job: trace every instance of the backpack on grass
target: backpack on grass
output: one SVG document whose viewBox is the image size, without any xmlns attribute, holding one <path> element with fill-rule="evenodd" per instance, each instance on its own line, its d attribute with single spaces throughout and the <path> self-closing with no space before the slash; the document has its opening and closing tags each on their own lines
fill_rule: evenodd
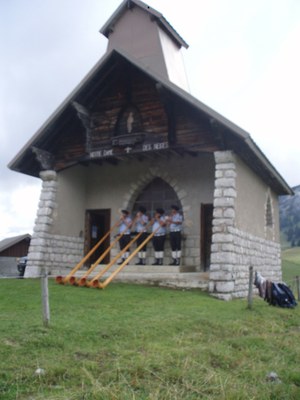
<svg viewBox="0 0 300 400">
<path fill-rule="evenodd" d="M 293 294 L 289 287 L 286 284 L 282 283 L 274 283 L 273 281 L 272 285 L 271 294 L 272 294 L 271 303 L 272 305 L 287 308 L 294 308 L 297 304 L 297 303 Z"/>
</svg>

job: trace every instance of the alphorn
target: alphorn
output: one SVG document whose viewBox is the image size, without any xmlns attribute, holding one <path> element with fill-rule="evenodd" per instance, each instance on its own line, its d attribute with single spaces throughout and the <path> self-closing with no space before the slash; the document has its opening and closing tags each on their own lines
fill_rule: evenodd
<svg viewBox="0 0 300 400">
<path fill-rule="evenodd" d="M 78 279 L 77 280 L 74 276 L 70 279 L 70 283 L 75 285 L 77 284 L 80 286 L 85 286 L 86 284 L 87 278 L 95 268 L 105 257 L 113 247 L 120 239 L 123 235 L 125 233 L 121 233 L 123 234 L 118 235 L 115 239 L 110 245 L 104 252 L 91 266 L 88 271 L 86 271 L 82 277 Z M 74 278 L 74 282 L 72 282 L 72 278 Z"/>
<path fill-rule="evenodd" d="M 108 253 L 114 245 L 117 241 L 118 242 L 125 233 L 126 230 L 124 230 L 123 233 L 119 234 L 115 240 L 113 242 L 98 259 L 90 268 L 78 281 L 79 286 L 90 286 L 90 285 L 87 281 L 87 277 L 104 258 Z M 132 221 L 131 226 L 136 222 L 137 217 Z M 117 221 L 116 224 L 119 224 L 120 222 L 121 221 Z M 75 283 L 76 285 L 76 280 Z"/>
<path fill-rule="evenodd" d="M 119 221 L 117 221 L 111 228 L 95 245 L 86 255 L 71 271 L 66 277 L 61 276 L 57 276 L 56 278 L 56 282 L 60 284 L 64 284 L 68 283 L 70 279 L 82 266 L 89 258 L 98 248 L 111 233 L 115 228 L 117 225 Z"/>
<path fill-rule="evenodd" d="M 86 286 L 90 287 L 92 286 L 97 287 L 99 281 L 98 281 L 101 276 L 111 268 L 114 264 L 130 247 L 144 232 L 143 230 L 142 232 L 140 232 L 123 248 L 111 261 L 105 268 L 96 275 L 93 279 L 86 283 Z M 145 227 L 146 230 L 150 223 Z"/>
<path fill-rule="evenodd" d="M 117 269 L 113 272 L 112 273 L 103 283 L 99 282 L 97 287 L 103 289 L 107 286 L 116 275 L 121 271 L 136 254 L 142 249 L 144 245 L 148 243 L 150 240 L 160 228 L 159 226 L 155 231 L 150 234 L 149 235 L 132 253 Z"/>
</svg>

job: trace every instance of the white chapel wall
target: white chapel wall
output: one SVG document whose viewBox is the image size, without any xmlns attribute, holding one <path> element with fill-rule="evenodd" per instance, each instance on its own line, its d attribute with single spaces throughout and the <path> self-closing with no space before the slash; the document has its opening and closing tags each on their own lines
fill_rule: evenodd
<svg viewBox="0 0 300 400">
<path fill-rule="evenodd" d="M 135 192 L 137 196 L 143 188 L 157 176 L 159 176 L 172 186 L 180 199 L 181 197 L 188 206 L 184 211 L 186 219 L 191 221 L 190 231 L 194 233 L 199 233 L 200 213 L 200 203 L 212 203 L 213 199 L 214 169 L 214 161 L 212 155 L 203 155 L 198 157 L 192 157 L 188 156 L 182 157 L 162 158 L 155 161 L 150 160 L 141 162 L 137 161 L 131 161 L 125 162 L 116 167 L 106 164 L 100 167 L 96 166 L 90 167 L 87 188 L 87 201 L 86 206 L 91 209 L 100 208 L 112 208 L 112 217 L 117 214 L 119 208 L 130 206 L 134 192 L 132 188 L 136 188 Z M 184 191 L 181 196 L 180 191 Z"/>
<path fill-rule="evenodd" d="M 236 227 L 241 230 L 250 233 L 259 237 L 266 238 L 266 205 L 268 194 L 271 198 L 273 219 L 274 224 L 273 228 L 273 238 L 275 241 L 279 241 L 279 226 L 278 199 L 274 192 L 270 190 L 269 186 L 260 179 L 259 179 L 257 175 L 236 156 L 236 171 L 237 175 L 236 180 L 237 197 L 236 200 Z"/>
<path fill-rule="evenodd" d="M 78 166 L 76 167 L 67 169 L 57 174 L 57 197 L 56 199 L 57 205 L 51 233 L 58 235 L 73 236 L 81 236 L 80 232 L 82 232 L 84 228 L 84 223 L 86 204 L 86 182 L 87 168 Z"/>
</svg>

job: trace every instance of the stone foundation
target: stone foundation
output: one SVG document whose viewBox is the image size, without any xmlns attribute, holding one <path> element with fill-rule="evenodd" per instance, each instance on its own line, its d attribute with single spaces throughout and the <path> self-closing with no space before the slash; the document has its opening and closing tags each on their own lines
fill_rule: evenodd
<svg viewBox="0 0 300 400">
<path fill-rule="evenodd" d="M 212 258 L 211 258 L 209 291 L 215 296 L 222 299 L 227 300 L 234 298 L 246 297 L 248 293 L 249 279 L 249 266 L 253 266 L 254 271 L 259 271 L 268 279 L 275 281 L 280 281 L 282 277 L 281 275 L 280 244 L 259 238 L 232 227 L 228 229 L 228 234 L 218 235 L 214 235 L 214 242 L 212 246 Z"/>
<path fill-rule="evenodd" d="M 71 269 L 83 258 L 84 238 L 62 236 L 60 235 L 54 235 L 43 233 L 41 236 L 32 238 L 30 247 L 29 258 L 30 262 L 26 269 L 26 277 L 32 277 L 40 275 L 42 269 L 46 270 L 50 275 L 53 270 L 57 271 L 67 269 Z"/>
<path fill-rule="evenodd" d="M 73 268 L 84 256 L 84 240 L 83 238 L 54 235 L 44 233 L 37 237 L 33 237 L 31 241 L 30 252 L 30 266 L 27 272 L 27 277 L 37 276 L 40 272 L 41 267 L 46 269 L 50 275 L 54 269 L 54 271 L 69 269 Z M 198 270 L 197 266 L 199 265 L 199 250 L 197 249 L 185 247 L 185 240 L 183 240 L 182 260 L 189 260 L 187 265 L 194 266 L 196 271 Z M 164 263 L 167 265 L 172 261 L 169 240 L 166 240 Z M 147 264 L 152 264 L 154 261 L 154 255 L 153 246 L 150 244 L 147 249 Z M 119 247 L 117 244 L 111 251 L 111 259 L 119 253 Z M 138 255 L 136 255 L 130 263 L 131 265 L 136 262 Z M 132 253 L 136 248 L 136 244 L 132 244 L 131 251 Z M 195 241 L 200 239 L 198 238 L 189 238 L 188 241 Z M 184 261 L 183 265 L 186 265 Z"/>
<path fill-rule="evenodd" d="M 235 159 L 233 153 L 229 151 L 215 153 L 216 166 L 215 173 L 214 207 L 213 220 L 213 231 L 211 251 L 211 259 L 209 291 L 215 296 L 221 299 L 227 300 L 238 297 L 246 297 L 248 292 L 249 278 L 249 267 L 253 266 L 254 270 L 261 272 L 266 278 L 274 280 L 281 280 L 281 274 L 280 243 L 264 239 L 240 230 L 236 227 L 236 218 L 235 201 L 237 196 L 236 185 L 236 170 Z"/>
</svg>

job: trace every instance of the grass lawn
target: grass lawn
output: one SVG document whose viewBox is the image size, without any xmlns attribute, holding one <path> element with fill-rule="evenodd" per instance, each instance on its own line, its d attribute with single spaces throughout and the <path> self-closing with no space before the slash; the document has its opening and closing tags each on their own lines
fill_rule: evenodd
<svg viewBox="0 0 300 400">
<path fill-rule="evenodd" d="M 300 276 L 300 248 L 298 247 L 293 247 L 295 248 L 290 248 L 283 251 L 282 252 L 282 265 L 283 279 L 292 289 L 295 295 L 297 294 L 297 287 L 296 276 Z"/>
<path fill-rule="evenodd" d="M 289 248 L 282 251 L 282 258 L 285 260 L 287 260 L 296 264 L 298 264 L 298 265 L 300 269 L 300 247 L 292 247 L 294 248 Z"/>
<path fill-rule="evenodd" d="M 0 280 L 0 399 L 10 400 L 14 399 L 39 400 L 43 399 L 94 400 L 121 400 L 134 399 L 171 400 L 216 399 L 220 400 L 271 399 L 300 399 L 300 348 L 299 344 L 300 326 L 300 306 L 293 310 L 272 307 L 259 298 L 255 298 L 252 311 L 248 310 L 245 299 L 226 302 L 215 299 L 202 292 L 177 290 L 121 284 L 112 284 L 104 290 L 100 290 L 57 285 L 53 280 L 49 280 L 51 321 L 48 328 L 43 327 L 41 311 L 41 293 L 39 280 L 24 279 Z M 272 370 L 278 374 L 280 382 L 270 382 L 265 378 Z M 43 369 L 44 374 L 35 374 L 37 368 Z"/>
</svg>

